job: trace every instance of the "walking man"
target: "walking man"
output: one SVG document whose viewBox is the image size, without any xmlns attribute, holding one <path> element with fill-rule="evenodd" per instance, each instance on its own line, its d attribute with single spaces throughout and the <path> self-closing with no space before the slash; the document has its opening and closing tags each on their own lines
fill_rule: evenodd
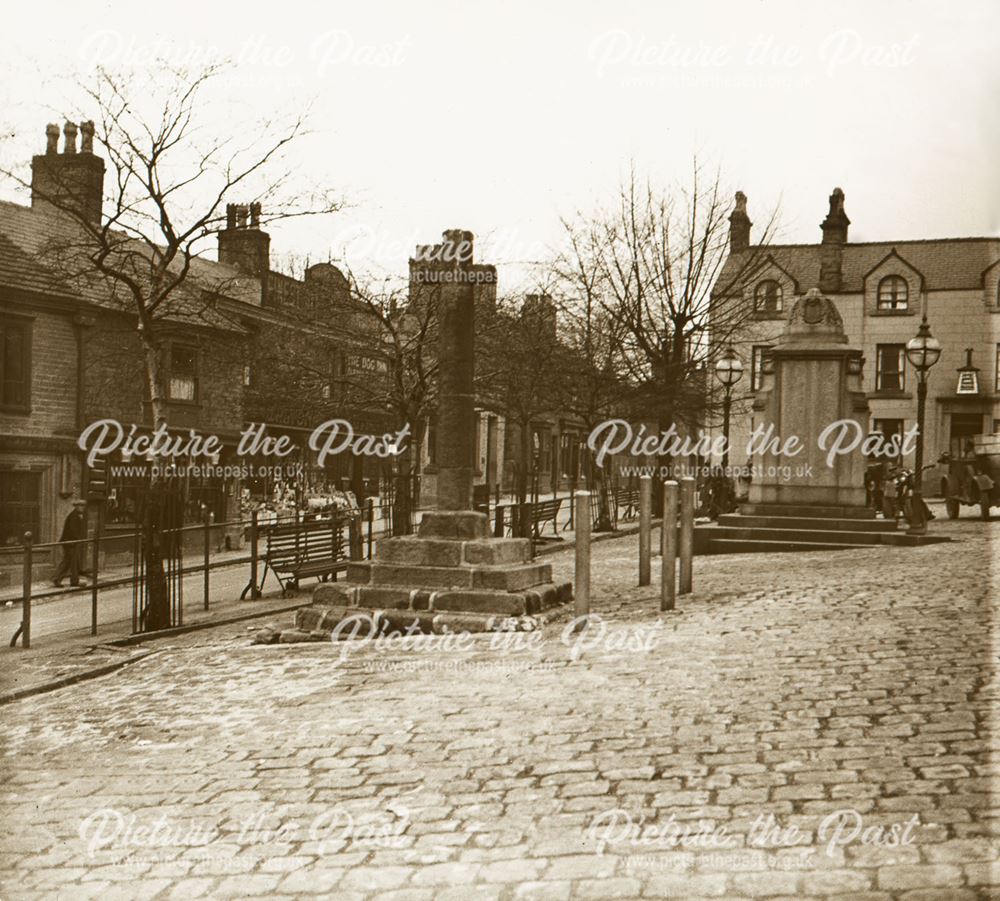
<svg viewBox="0 0 1000 901">
<path fill-rule="evenodd" d="M 60 539 L 62 543 L 62 557 L 52 584 L 61 588 L 63 578 L 69 573 L 71 585 L 78 586 L 81 572 L 90 575 L 86 570 L 82 570 L 81 565 L 85 546 L 79 542 L 87 537 L 87 525 L 85 513 L 86 501 L 81 498 L 73 501 L 73 509 L 66 517 Z"/>
</svg>

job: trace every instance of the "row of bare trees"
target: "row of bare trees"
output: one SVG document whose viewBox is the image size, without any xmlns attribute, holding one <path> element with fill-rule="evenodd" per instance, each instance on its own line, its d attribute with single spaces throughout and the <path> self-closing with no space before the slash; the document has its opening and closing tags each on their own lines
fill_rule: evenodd
<svg viewBox="0 0 1000 901">
<path fill-rule="evenodd" d="M 631 170 L 609 205 L 563 219 L 563 240 L 538 269 L 539 293 L 552 298 L 552 312 L 503 298 L 494 310 L 479 311 L 478 384 L 482 403 L 518 427 L 521 462 L 531 458 L 531 427 L 539 418 L 558 414 L 576 419 L 584 433 L 613 415 L 692 428 L 715 415 L 705 371 L 714 350 L 743 332 L 751 311 L 745 303 L 718 303 L 712 297 L 741 294 L 739 284 L 718 284 L 728 250 L 731 201 L 718 175 L 696 164 L 683 186 L 661 189 Z M 261 226 L 292 217 L 335 213 L 343 204 L 328 193 L 293 185 L 289 150 L 306 134 L 303 118 L 263 123 L 250 129 L 214 128 L 201 94 L 222 73 L 214 68 L 197 73 L 157 70 L 153 90 L 125 77 L 100 70 L 86 96 L 87 113 L 98 117 L 94 137 L 111 166 L 102 213 L 96 220 L 58 191 L 45 199 L 75 225 L 62 239 L 63 269 L 70 279 L 102 279 L 108 296 L 135 319 L 154 425 L 169 423 L 163 369 L 163 326 L 191 296 L 205 297 L 194 265 L 224 221 L 226 202 L 237 192 L 267 212 Z M 316 379 L 289 375 L 300 394 L 311 384 L 318 394 L 298 399 L 319 411 L 383 410 L 395 428 L 411 425 L 410 452 L 399 461 L 398 497 L 408 499 L 426 425 L 436 402 L 436 304 L 414 296 L 408 283 L 349 275 L 350 310 L 364 320 L 384 367 L 379 374 L 340 372 L 335 393 L 324 387 L 325 362 L 276 344 L 272 372 L 316 369 Z M 736 278 L 748 277 L 772 231 L 773 216 Z M 606 474 L 584 461 L 589 482 L 606 489 Z M 335 336 L 343 310 L 328 308 L 325 329 Z M 527 466 L 520 467 L 516 492 L 522 500 L 527 492 Z M 4 173 L 26 187 L 28 182 L 13 167 Z M 229 285 L 215 284 L 209 295 L 228 294 Z"/>
</svg>

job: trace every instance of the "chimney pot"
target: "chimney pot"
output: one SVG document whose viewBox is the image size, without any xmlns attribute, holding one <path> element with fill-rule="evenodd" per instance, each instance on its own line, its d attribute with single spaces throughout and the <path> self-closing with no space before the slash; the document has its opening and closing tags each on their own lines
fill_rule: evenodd
<svg viewBox="0 0 1000 901">
<path fill-rule="evenodd" d="M 95 131 L 95 126 L 93 121 L 88 120 L 80 124 L 81 140 L 81 153 L 93 153 L 93 142 Z"/>
<path fill-rule="evenodd" d="M 252 228 L 258 228 L 260 224 L 261 206 L 259 202 L 250 203 L 250 224 Z"/>
<path fill-rule="evenodd" d="M 58 125 L 54 123 L 51 123 L 46 126 L 46 139 L 47 143 L 46 150 L 46 154 L 58 154 L 58 142 L 60 131 Z"/>
<path fill-rule="evenodd" d="M 76 124 L 68 121 L 64 125 L 63 131 L 65 138 L 64 153 L 69 154 L 74 154 L 77 152 L 76 143 L 77 132 L 78 130 Z"/>
<path fill-rule="evenodd" d="M 243 229 L 247 228 L 248 209 L 246 205 L 241 204 L 236 206 L 237 223 L 237 227 Z"/>
<path fill-rule="evenodd" d="M 226 207 L 226 213 L 227 229 L 233 229 L 236 227 L 236 205 L 230 202 Z"/>
</svg>

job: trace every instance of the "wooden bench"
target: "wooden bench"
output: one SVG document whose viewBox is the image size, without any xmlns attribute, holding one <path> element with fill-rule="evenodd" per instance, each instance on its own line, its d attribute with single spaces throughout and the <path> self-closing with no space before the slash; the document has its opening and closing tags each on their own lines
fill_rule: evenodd
<svg viewBox="0 0 1000 901">
<path fill-rule="evenodd" d="M 639 489 L 619 489 L 615 494 L 615 502 L 617 513 L 617 519 L 626 520 L 634 518 L 638 515 L 639 497 Z"/>
<path fill-rule="evenodd" d="M 532 530 L 535 537 L 539 537 L 542 524 L 551 521 L 554 534 L 558 537 L 557 518 L 561 507 L 562 499 L 556 498 L 551 500 L 541 501 L 531 505 Z"/>
<path fill-rule="evenodd" d="M 319 577 L 321 581 L 336 580 L 337 573 L 347 570 L 348 560 L 343 533 L 345 520 L 335 516 L 331 520 L 273 525 L 266 531 L 267 543 L 264 574 L 261 579 L 261 590 L 268 570 L 274 573 L 282 587 L 282 597 L 289 591 L 297 589 L 301 578 Z"/>
</svg>

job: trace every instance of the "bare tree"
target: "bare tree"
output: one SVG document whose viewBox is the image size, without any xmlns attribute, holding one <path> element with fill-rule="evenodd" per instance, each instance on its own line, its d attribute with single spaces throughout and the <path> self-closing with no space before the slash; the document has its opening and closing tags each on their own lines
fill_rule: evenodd
<svg viewBox="0 0 1000 901">
<path fill-rule="evenodd" d="M 374 372 L 362 369 L 347 370 L 342 374 L 339 397 L 343 410 L 356 413 L 381 409 L 388 413 L 392 427 L 397 432 L 408 426 L 410 434 L 405 451 L 395 458 L 392 497 L 393 534 L 405 534 L 412 530 L 412 513 L 418 500 L 416 480 L 420 470 L 420 455 L 426 433 L 427 424 L 436 404 L 438 363 L 437 342 L 438 297 L 436 288 L 418 281 L 402 284 L 392 278 L 372 279 L 348 273 L 351 302 L 368 321 L 369 332 L 375 340 L 370 353 L 383 364 Z"/>
<path fill-rule="evenodd" d="M 33 194 L 65 215 L 74 227 L 55 237 L 50 248 L 66 278 L 103 278 L 109 299 L 134 316 L 142 348 L 153 423 L 157 426 L 168 420 L 159 323 L 172 317 L 190 297 L 184 290 L 197 279 L 193 267 L 226 219 L 225 201 L 239 191 L 257 212 L 255 224 L 264 225 L 293 217 L 335 212 L 342 204 L 327 194 L 289 192 L 290 170 L 283 154 L 305 131 L 303 118 L 246 129 L 228 127 L 222 136 L 205 128 L 211 114 L 200 103 L 205 87 L 223 71 L 217 65 L 194 73 L 165 67 L 155 69 L 155 78 L 138 85 L 128 76 L 100 69 L 85 93 L 89 112 L 98 116 L 97 123 L 85 122 L 84 145 L 96 141 L 111 166 L 99 217 L 79 205 L 70 184 L 32 185 Z M 151 81 L 158 85 L 155 103 L 141 95 Z M 2 172 L 25 187 L 28 183 L 12 170 Z M 228 285 L 216 283 L 216 292 L 225 293 Z"/>
<path fill-rule="evenodd" d="M 214 297 L 239 287 L 197 270 L 200 256 L 226 218 L 225 201 L 238 191 L 250 202 L 256 224 L 335 211 L 341 205 L 326 194 L 292 189 L 286 152 L 305 132 L 303 118 L 295 116 L 285 123 L 269 122 L 243 129 L 228 126 L 222 135 L 214 127 L 206 92 L 223 71 L 215 65 L 194 73 L 160 66 L 142 73 L 115 73 L 100 68 L 84 94 L 83 152 L 91 152 L 96 141 L 111 167 L 98 208 L 81 202 L 77 182 L 62 182 L 56 169 L 31 183 L 32 198 L 59 212 L 63 224 L 47 250 L 65 280 L 101 293 L 102 303 L 133 317 L 141 351 L 153 428 L 167 427 L 169 414 L 165 381 L 163 323 L 211 311 Z M 151 490 L 143 524 L 150 595 L 146 625 L 153 629 L 167 620 L 163 563 L 155 527 L 161 512 L 156 490 Z M 14 169 L 0 172 L 26 188 L 29 184 Z M 51 152 L 58 135 L 49 135 Z M 67 137 L 75 143 L 75 125 Z"/>
<path fill-rule="evenodd" d="M 537 474 L 536 449 L 533 445 L 533 427 L 541 419 L 559 412 L 564 383 L 572 374 L 569 356 L 557 336 L 556 308 L 547 294 L 537 294 L 524 299 L 506 298 L 498 300 L 496 309 L 477 311 L 477 396 L 482 405 L 500 414 L 515 428 L 519 447 L 514 474 L 514 493 L 520 505 L 526 501 L 530 483 Z M 527 534 L 528 522 L 519 525 L 522 534 Z"/>
<path fill-rule="evenodd" d="M 606 367 L 629 381 L 635 405 L 664 430 L 673 425 L 695 428 L 714 412 L 715 402 L 705 379 L 714 354 L 741 334 L 753 316 L 752 306 L 744 302 L 714 303 L 713 295 L 739 295 L 739 286 L 750 279 L 764 259 L 776 216 L 769 216 L 756 246 L 748 249 L 727 286 L 718 284 L 730 249 L 729 216 L 733 209 L 717 172 L 708 177 L 695 160 L 689 185 L 667 192 L 639 179 L 633 168 L 610 208 L 563 222 L 568 239 L 553 268 L 563 294 L 576 297 L 581 320 L 590 324 L 583 334 L 595 334 L 595 328 L 605 330 L 614 344 L 607 345 Z"/>
<path fill-rule="evenodd" d="M 558 382 L 560 393 L 559 406 L 580 422 L 585 432 L 589 433 L 603 421 L 622 416 L 628 409 L 631 399 L 622 361 L 623 325 L 604 308 L 599 295 L 600 277 L 598 268 L 586 265 L 589 256 L 578 243 L 584 236 L 570 232 L 569 246 L 553 260 L 550 276 L 560 319 L 559 338 L 566 350 L 567 376 Z M 587 487 L 597 492 L 597 530 L 611 530 L 610 484 L 604 469 L 594 466 L 594 453 L 585 444 L 583 467 Z"/>
</svg>

